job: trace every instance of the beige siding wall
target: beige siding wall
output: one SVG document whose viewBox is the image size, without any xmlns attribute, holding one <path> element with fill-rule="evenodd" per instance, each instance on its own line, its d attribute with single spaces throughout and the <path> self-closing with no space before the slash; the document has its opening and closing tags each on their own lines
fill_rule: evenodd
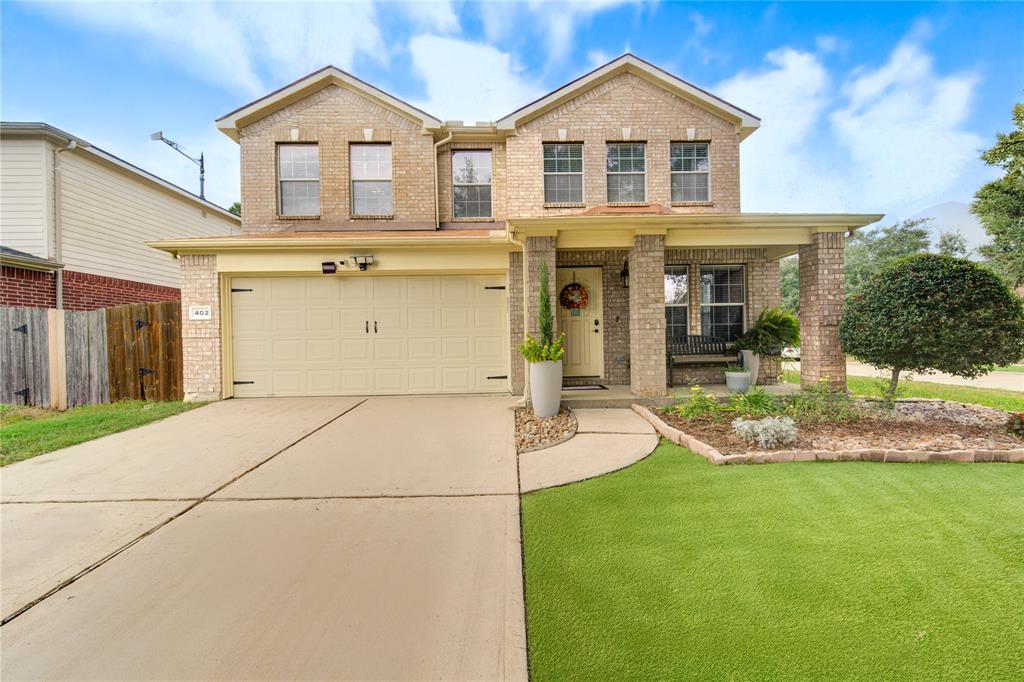
<svg viewBox="0 0 1024 682">
<path fill-rule="evenodd" d="M 52 210 L 52 196 L 49 190 L 52 179 L 52 167 L 47 143 L 41 139 L 19 139 L 5 138 L 0 141 L 0 241 L 6 246 L 46 259 L 52 255 L 52 240 L 49 233 Z"/>
<path fill-rule="evenodd" d="M 242 229 L 243 233 L 260 233 L 284 230 L 366 230 L 432 228 L 434 224 L 433 137 L 423 133 L 421 124 L 394 112 L 349 89 L 332 85 L 240 130 L 241 162 L 241 202 L 244 209 Z M 388 221 L 353 218 L 351 208 L 349 160 L 349 144 L 366 142 L 365 129 L 372 129 L 372 142 L 391 142 L 394 215 Z M 320 216 L 315 219 L 297 219 L 278 216 L 277 143 L 316 142 L 319 147 L 320 175 Z"/>
<path fill-rule="evenodd" d="M 169 254 L 145 246 L 146 241 L 176 238 L 229 235 L 237 223 L 215 211 L 203 208 L 128 172 L 109 165 L 84 150 L 60 154 L 61 194 L 61 228 L 63 236 L 63 261 L 69 270 L 180 288 L 179 265 Z"/>
<path fill-rule="evenodd" d="M 578 214 L 590 207 L 607 203 L 605 166 L 606 142 L 646 141 L 646 186 L 648 203 L 659 203 L 679 213 L 732 213 L 740 211 L 739 180 L 739 139 L 735 125 L 633 74 L 624 74 L 583 93 L 566 103 L 523 125 L 507 141 L 507 209 L 510 216 L 529 217 Z M 584 166 L 584 208 L 544 207 L 542 166 L 543 142 L 560 142 L 559 130 L 565 130 L 565 142 L 583 142 Z M 669 144 L 676 141 L 706 141 L 710 143 L 711 187 L 710 202 L 672 205 L 670 187 Z M 628 137 L 623 134 L 623 128 L 630 128 Z"/>
</svg>

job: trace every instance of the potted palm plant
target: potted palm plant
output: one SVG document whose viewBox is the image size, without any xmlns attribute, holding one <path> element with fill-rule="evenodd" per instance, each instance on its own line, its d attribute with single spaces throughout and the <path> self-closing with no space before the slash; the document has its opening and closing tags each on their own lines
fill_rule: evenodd
<svg viewBox="0 0 1024 682">
<path fill-rule="evenodd" d="M 743 366 L 750 371 L 753 385 L 757 383 L 761 356 L 772 355 L 780 355 L 783 347 L 799 345 L 799 320 L 793 313 L 780 307 L 771 307 L 763 310 L 752 328 L 738 338 L 735 346 L 740 354 Z"/>
<path fill-rule="evenodd" d="M 523 343 L 517 350 L 530 365 L 530 392 L 533 411 L 538 417 L 552 417 L 559 413 L 562 384 L 562 363 L 564 334 L 555 338 L 553 331 L 553 316 L 551 307 L 547 266 L 542 262 L 540 270 L 539 305 L 538 312 L 539 340 L 527 335 Z"/>
</svg>

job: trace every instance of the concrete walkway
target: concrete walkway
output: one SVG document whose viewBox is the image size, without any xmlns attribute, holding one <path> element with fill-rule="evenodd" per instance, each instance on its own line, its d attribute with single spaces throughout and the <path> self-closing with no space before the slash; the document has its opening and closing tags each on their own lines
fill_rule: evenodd
<svg viewBox="0 0 1024 682">
<path fill-rule="evenodd" d="M 972 379 L 967 379 L 943 373 L 908 375 L 900 377 L 920 381 L 951 385 L 998 389 L 1024 392 L 1024 373 L 1018 372 L 995 371 L 986 375 Z M 849 376 L 882 377 L 888 378 L 889 372 L 852 360 L 847 360 L 847 372 Z"/>
<path fill-rule="evenodd" d="M 627 467 L 650 454 L 658 444 L 658 437 L 651 426 L 630 409 L 607 408 L 603 409 L 577 409 L 573 411 L 578 427 L 576 435 L 569 440 L 553 447 L 521 454 L 519 458 L 520 478 L 520 490 L 524 493 L 591 478 Z"/>
<path fill-rule="evenodd" d="M 158 423 L 16 464 L 2 470 L 3 624 L 0 675 L 5 679 L 286 679 L 526 679 L 526 657 L 516 471 L 509 397 L 233 400 L 192 411 Z"/>
</svg>

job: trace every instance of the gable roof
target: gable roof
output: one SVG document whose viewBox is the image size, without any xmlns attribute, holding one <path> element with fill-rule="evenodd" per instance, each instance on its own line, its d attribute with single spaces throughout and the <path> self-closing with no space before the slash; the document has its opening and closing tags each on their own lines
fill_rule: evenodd
<svg viewBox="0 0 1024 682">
<path fill-rule="evenodd" d="M 237 141 L 239 138 L 238 129 L 263 118 L 312 94 L 332 84 L 353 90 L 389 109 L 405 116 L 419 123 L 425 128 L 439 128 L 443 124 L 439 119 L 388 93 L 334 66 L 327 66 L 282 87 L 219 118 L 216 122 L 217 128 Z"/>
<path fill-rule="evenodd" d="M 626 53 L 542 97 L 514 111 L 497 121 L 497 130 L 512 130 L 590 89 L 623 73 L 632 73 L 669 91 L 685 100 L 726 119 L 735 122 L 743 139 L 760 127 L 760 118 L 630 53 Z"/>
</svg>

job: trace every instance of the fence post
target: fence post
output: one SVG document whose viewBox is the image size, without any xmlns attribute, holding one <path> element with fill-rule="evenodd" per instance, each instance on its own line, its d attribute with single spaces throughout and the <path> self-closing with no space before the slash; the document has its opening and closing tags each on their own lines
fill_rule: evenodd
<svg viewBox="0 0 1024 682">
<path fill-rule="evenodd" d="M 65 311 L 61 309 L 47 309 L 48 343 L 48 358 L 50 381 L 50 406 L 55 409 L 66 410 L 68 406 L 65 318 Z"/>
</svg>

